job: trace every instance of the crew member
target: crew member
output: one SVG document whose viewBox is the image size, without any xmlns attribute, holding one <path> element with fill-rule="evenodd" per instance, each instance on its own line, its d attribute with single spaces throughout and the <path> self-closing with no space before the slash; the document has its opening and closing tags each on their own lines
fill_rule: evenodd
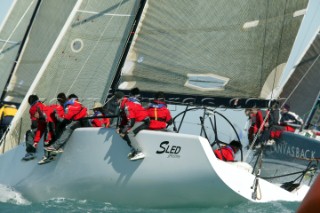
<svg viewBox="0 0 320 213">
<path fill-rule="evenodd" d="M 140 95 L 140 92 L 138 88 L 133 88 L 130 93 L 130 97 L 126 99 L 120 91 L 115 94 L 118 103 L 120 107 L 120 116 L 122 117 L 122 121 L 119 130 L 120 135 L 123 139 L 127 141 L 128 144 L 132 149 L 128 156 L 131 160 L 135 160 L 142 159 L 146 156 L 142 153 L 142 150 L 135 138 L 136 134 L 143 129 L 147 129 L 150 123 L 150 119 L 146 110 L 141 104 L 139 99 Z"/>
<path fill-rule="evenodd" d="M 164 101 L 164 94 L 163 92 L 159 92 L 155 94 L 155 97 L 153 101 L 149 105 L 148 109 L 147 109 L 149 117 L 150 117 L 150 122 L 149 129 L 156 130 L 165 130 L 167 126 L 172 124 L 172 119 L 171 114 L 167 107 L 166 103 Z"/>
<path fill-rule="evenodd" d="M 230 142 L 229 145 L 223 146 L 222 147 L 215 150 L 214 151 L 215 156 L 219 159 L 221 160 L 228 161 L 235 161 L 235 154 L 242 148 L 242 144 L 238 141 L 234 140 Z"/>
<path fill-rule="evenodd" d="M 64 104 L 65 112 L 63 118 L 59 120 L 61 121 L 63 125 L 64 126 L 63 131 L 59 138 L 50 146 L 46 147 L 45 148 L 46 151 L 51 152 L 59 153 L 63 152 L 62 146 L 64 146 L 67 141 L 70 137 L 73 131 L 77 128 L 78 128 L 85 125 L 84 124 L 81 120 L 85 117 L 87 116 L 87 108 L 82 105 L 79 101 L 77 96 L 74 94 L 72 94 L 68 96 L 68 101 Z"/>
<path fill-rule="evenodd" d="M 93 127 L 104 127 L 108 128 L 110 125 L 110 119 L 108 118 L 104 118 L 104 116 L 106 116 L 103 110 L 103 105 L 99 102 L 95 102 L 93 107 L 92 109 L 94 112 L 93 116 L 94 118 L 90 120 L 90 125 Z"/>
<path fill-rule="evenodd" d="M 4 104 L 0 109 L 0 139 L 1 139 L 3 134 L 7 129 L 14 117 L 17 111 L 17 109 L 15 105 L 10 105 Z"/>
</svg>

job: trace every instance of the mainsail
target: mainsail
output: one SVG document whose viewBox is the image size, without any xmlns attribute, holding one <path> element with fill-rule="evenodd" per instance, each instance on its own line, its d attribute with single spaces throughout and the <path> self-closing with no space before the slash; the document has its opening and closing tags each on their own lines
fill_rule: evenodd
<svg viewBox="0 0 320 213">
<path fill-rule="evenodd" d="M 178 0 L 171 1 L 163 0 L 157 1 L 147 1 L 142 20 L 139 24 L 137 32 L 122 71 L 122 77 L 119 85 L 119 89 L 129 89 L 137 86 L 144 91 L 156 91 L 160 90 L 172 94 L 203 95 L 213 97 L 259 98 L 270 73 L 278 73 L 271 83 L 276 82 L 280 75 L 289 55 L 302 19 L 308 0 L 297 0 L 287 1 L 281 0 L 273 1 L 233 0 L 229 1 L 217 0 L 194 1 Z"/>
<path fill-rule="evenodd" d="M 0 30 L 0 84 L 0 97 L 6 85 L 9 77 L 16 62 L 17 56 L 21 48 L 22 43 L 26 33 L 28 29 L 29 24 L 34 13 L 37 5 L 37 1 L 33 0 L 16 0 L 13 4 Z"/>
<path fill-rule="evenodd" d="M 68 18 L 43 64 L 40 69 L 26 96 L 21 105 L 18 113 L 14 120 L 10 131 L 7 135 L 3 144 L 2 150 L 7 150 L 17 145 L 30 125 L 29 120 L 27 99 L 30 94 L 35 93 L 41 98 L 46 100 L 47 104 L 54 103 L 58 93 L 65 92 L 67 95 L 73 93 L 77 94 L 84 105 L 90 106 L 95 101 L 103 101 L 107 95 L 115 74 L 134 21 L 140 4 L 136 1 L 115 0 L 109 1 L 100 1 L 78 0 L 72 10 Z M 60 4 L 68 4 L 69 2 L 64 2 Z"/>
<path fill-rule="evenodd" d="M 17 65 L 14 71 L 4 94 L 4 100 L 17 103 L 21 103 L 49 52 L 53 44 L 60 32 L 76 2 L 76 0 L 65 1 L 61 0 L 55 1 L 38 1 L 40 4 L 38 11 L 32 23 L 32 27 L 29 33 L 25 44 Z"/>
</svg>

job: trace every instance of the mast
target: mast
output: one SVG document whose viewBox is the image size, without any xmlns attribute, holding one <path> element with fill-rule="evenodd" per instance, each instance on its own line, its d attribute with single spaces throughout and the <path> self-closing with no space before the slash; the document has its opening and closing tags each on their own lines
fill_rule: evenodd
<svg viewBox="0 0 320 213">
<path fill-rule="evenodd" d="M 123 52 L 120 62 L 119 60 L 119 65 L 115 76 L 111 85 L 110 91 L 108 95 L 108 96 L 116 91 L 120 80 L 121 75 L 121 71 L 127 56 L 130 48 L 131 47 L 131 43 L 134 37 L 136 30 L 146 3 L 146 0 L 141 0 L 140 2 L 140 6 L 137 12 L 136 17 L 132 26 L 132 29 L 129 34 L 127 43 L 123 51 Z"/>
<path fill-rule="evenodd" d="M 22 50 L 24 47 L 26 41 L 28 37 L 29 33 L 34 21 L 36 15 L 38 11 L 42 0 L 38 0 L 32 15 L 26 31 L 23 38 L 17 54 L 15 61 L 14 61 L 12 69 L 8 78 L 7 81 L 5 88 L 2 92 L 0 100 L 3 101 L 4 98 L 6 93 L 6 89 L 9 83 L 13 73 L 20 58 Z"/>
</svg>

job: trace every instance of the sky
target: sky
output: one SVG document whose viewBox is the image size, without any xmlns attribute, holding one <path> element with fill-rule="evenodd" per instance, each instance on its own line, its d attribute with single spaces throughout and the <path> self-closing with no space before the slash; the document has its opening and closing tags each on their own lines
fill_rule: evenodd
<svg viewBox="0 0 320 213">
<path fill-rule="evenodd" d="M 0 26 L 1 24 L 7 13 L 7 12 L 14 0 L 0 0 Z"/>
</svg>

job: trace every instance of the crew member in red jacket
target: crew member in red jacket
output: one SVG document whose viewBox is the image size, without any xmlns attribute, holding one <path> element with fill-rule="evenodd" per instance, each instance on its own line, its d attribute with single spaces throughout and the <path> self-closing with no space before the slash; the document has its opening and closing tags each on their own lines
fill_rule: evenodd
<svg viewBox="0 0 320 213">
<path fill-rule="evenodd" d="M 63 117 L 64 118 L 60 119 L 56 116 L 64 126 L 63 131 L 59 138 L 50 146 L 49 147 L 45 147 L 45 150 L 52 152 L 59 153 L 63 152 L 63 149 L 61 148 L 67 141 L 75 129 L 80 127 L 83 126 L 81 119 L 87 116 L 87 108 L 82 105 L 79 101 L 77 96 L 74 94 L 72 94 L 68 96 L 68 100 L 64 105 L 65 112 Z"/>
<path fill-rule="evenodd" d="M 138 98 L 140 97 L 140 92 L 138 88 L 133 88 L 130 93 L 130 98 L 125 98 L 121 92 L 116 93 L 115 96 L 120 106 L 120 115 L 122 119 L 121 125 L 119 129 L 120 136 L 122 136 L 124 140 L 126 140 L 128 144 L 132 149 L 128 156 L 131 160 L 135 160 L 142 159 L 146 156 L 142 152 L 141 148 L 137 142 L 135 138 L 136 134 L 143 129 L 147 129 L 149 125 L 150 121 L 147 111 L 143 107 L 140 102 Z"/>
<path fill-rule="evenodd" d="M 149 129 L 156 130 L 165 130 L 168 123 L 168 125 L 171 125 L 172 123 L 172 119 L 171 114 L 167 107 L 166 103 L 164 101 L 164 94 L 163 92 L 159 92 L 155 94 L 155 99 L 149 105 L 148 109 L 147 109 L 149 117 L 150 117 L 150 122 Z"/>
<path fill-rule="evenodd" d="M 56 139 L 61 135 L 64 128 L 62 121 L 64 116 L 64 104 L 66 103 L 67 99 L 66 95 L 63 93 L 59 93 L 57 96 L 57 100 L 58 102 L 59 103 L 50 105 L 51 108 L 53 109 L 52 118 L 54 122 L 54 126 L 55 138 Z"/>
<path fill-rule="evenodd" d="M 104 127 L 108 128 L 110 125 L 110 118 L 104 118 L 105 114 L 103 110 L 103 105 L 101 103 L 97 102 L 95 102 L 93 107 L 92 109 L 94 112 L 93 117 L 97 117 L 90 120 L 90 125 L 93 127 Z M 99 117 L 101 118 L 98 118 Z"/>
<path fill-rule="evenodd" d="M 35 156 L 36 149 L 41 138 L 44 136 L 44 144 L 47 146 L 52 139 L 54 133 L 50 130 L 49 126 L 52 125 L 53 121 L 51 116 L 52 110 L 53 109 L 49 107 L 42 103 L 39 99 L 37 95 L 30 95 L 28 99 L 28 102 L 31 106 L 29 111 L 31 122 L 31 130 L 28 130 L 26 134 L 26 152 L 27 152 L 23 160 L 30 160 L 36 157 Z"/>
<path fill-rule="evenodd" d="M 257 134 L 261 134 L 263 132 L 264 128 L 264 121 L 262 113 L 260 109 L 253 107 L 254 108 L 248 109 L 246 110 L 246 114 L 247 114 L 249 118 L 250 126 L 248 130 L 248 136 L 249 144 L 250 146 Z M 255 145 L 257 145 L 256 143 Z"/>
<path fill-rule="evenodd" d="M 217 158 L 221 160 L 228 161 L 235 161 L 235 155 L 242 147 L 241 143 L 238 141 L 234 140 L 230 142 L 229 145 L 223 146 L 219 149 L 219 148 L 215 150 L 214 149 L 214 153 Z"/>
</svg>

